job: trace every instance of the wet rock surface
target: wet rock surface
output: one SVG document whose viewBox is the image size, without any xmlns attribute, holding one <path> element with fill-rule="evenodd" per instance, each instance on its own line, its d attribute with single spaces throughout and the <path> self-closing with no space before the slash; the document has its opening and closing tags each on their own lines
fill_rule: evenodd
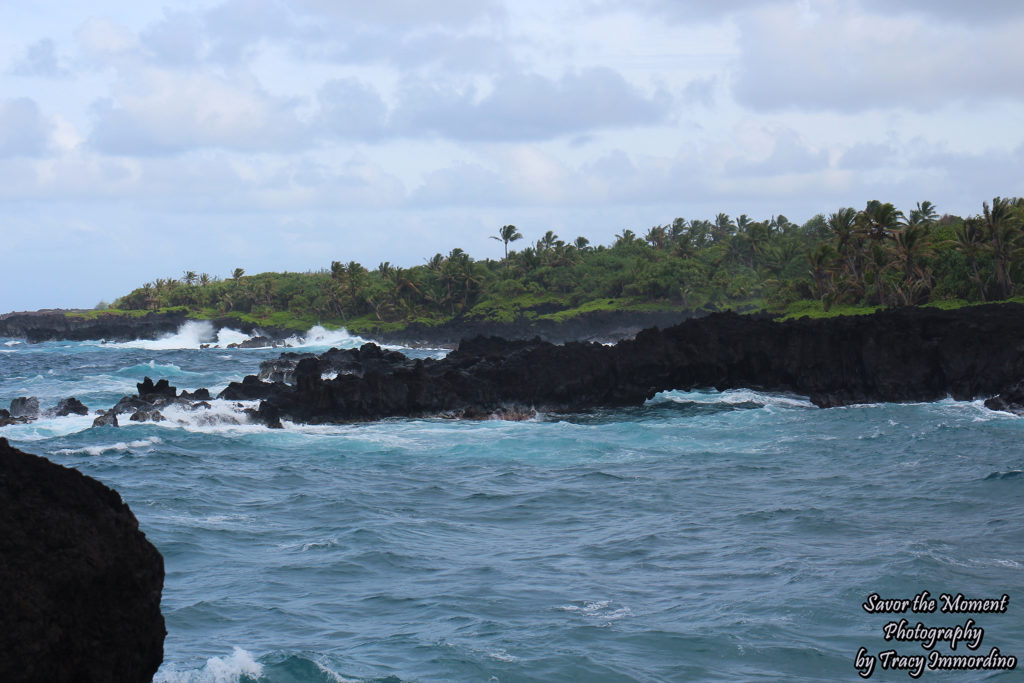
<svg viewBox="0 0 1024 683">
<path fill-rule="evenodd" d="M 0 612 L 0 680 L 7 682 L 32 681 L 150 681 L 162 661 L 165 629 L 159 606 L 164 577 L 163 558 L 139 529 L 136 519 L 117 492 L 78 472 L 13 448 L 0 437 L 0 594 L 5 602 Z"/>
</svg>

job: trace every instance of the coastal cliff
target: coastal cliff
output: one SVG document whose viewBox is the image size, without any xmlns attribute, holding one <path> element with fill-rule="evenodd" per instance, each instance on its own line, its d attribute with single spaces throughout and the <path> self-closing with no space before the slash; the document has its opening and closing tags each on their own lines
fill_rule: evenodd
<svg viewBox="0 0 1024 683">
<path fill-rule="evenodd" d="M 573 342 L 560 346 L 539 340 L 528 341 L 478 337 L 464 342 L 443 360 L 415 359 L 368 344 L 357 350 L 333 350 L 320 355 L 284 354 L 267 375 L 284 381 L 266 382 L 253 375 L 228 386 L 220 396 L 231 399 L 261 399 L 256 418 L 276 427 L 282 419 L 313 423 L 374 419 L 393 416 L 450 415 L 454 416 L 519 415 L 535 410 L 559 412 L 638 405 L 663 390 L 703 388 L 750 388 L 807 395 L 819 408 L 871 402 L 931 401 L 949 397 L 964 400 L 990 396 L 1010 390 L 1024 375 L 1024 304 L 1000 304 L 946 311 L 935 309 L 899 309 L 866 316 L 776 321 L 726 313 L 690 320 L 664 330 L 651 328 L 613 346 Z"/>
<path fill-rule="evenodd" d="M 27 681 L 150 681 L 162 661 L 165 630 L 160 604 L 164 575 L 163 558 L 140 530 L 133 514 L 115 491 L 80 473 L 10 447 L 6 439 L 0 438 L 0 592 L 4 607 L 0 611 L 0 681 Z"/>
<path fill-rule="evenodd" d="M 82 341 L 87 340 L 103 340 L 121 342 L 139 339 L 156 339 L 163 335 L 172 334 L 190 319 L 186 310 L 155 311 L 139 315 L 112 314 L 77 311 L 49 310 L 26 312 L 14 312 L 0 315 L 0 337 L 22 338 L 31 343 L 58 340 Z M 226 327 L 250 334 L 259 332 L 282 338 L 305 330 L 260 325 L 233 317 L 223 317 L 209 320 L 214 329 Z"/>
</svg>

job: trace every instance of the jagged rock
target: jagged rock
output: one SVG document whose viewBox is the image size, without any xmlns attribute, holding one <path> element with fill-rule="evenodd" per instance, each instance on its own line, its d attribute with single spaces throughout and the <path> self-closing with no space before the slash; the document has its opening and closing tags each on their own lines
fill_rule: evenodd
<svg viewBox="0 0 1024 683">
<path fill-rule="evenodd" d="M 212 399 L 209 390 L 205 388 L 199 388 L 194 392 L 190 392 L 186 390 L 182 391 L 179 398 L 194 401 L 206 401 Z"/>
<path fill-rule="evenodd" d="M 276 343 L 271 338 L 264 336 L 258 336 L 246 340 L 238 344 L 236 348 L 245 349 L 276 347 Z"/>
<path fill-rule="evenodd" d="M 302 353 L 286 352 L 281 354 L 279 358 L 267 360 L 260 363 L 258 375 L 258 379 L 274 382 L 292 383 L 294 379 L 294 370 L 299 361 L 305 358 L 310 358 L 315 357 L 315 354 L 309 353 Z"/>
<path fill-rule="evenodd" d="M 443 360 L 414 360 L 371 344 L 298 359 L 292 372 L 295 385 L 262 382 L 252 375 L 227 387 L 222 398 L 264 400 L 256 414 L 309 423 L 339 422 L 396 416 L 529 414 L 530 409 L 557 412 L 638 405 L 663 390 L 703 388 L 749 388 L 806 395 L 820 408 L 858 403 L 936 400 L 949 396 L 962 401 L 1005 391 L 1024 376 L 1024 305 L 1001 304 L 946 311 L 934 309 L 899 309 L 874 315 L 775 322 L 770 319 L 726 313 L 690 320 L 665 330 L 651 328 L 613 346 L 572 342 L 559 347 L 541 340 L 517 341 L 480 337 L 465 341 Z"/>
<path fill-rule="evenodd" d="M 177 396 L 177 391 L 176 387 L 169 385 L 168 379 L 159 379 L 154 386 L 152 379 L 146 376 L 143 382 L 137 384 L 137 388 L 139 397 L 151 403 L 158 399 L 173 399 Z"/>
<path fill-rule="evenodd" d="M 990 398 L 985 401 L 984 405 L 991 410 L 1009 412 L 1018 415 L 1024 415 L 1024 382 L 1021 382 L 1003 392 L 996 396 Z"/>
<path fill-rule="evenodd" d="M 92 426 L 95 427 L 102 427 L 107 426 L 120 427 L 117 418 L 117 413 L 112 409 L 109 411 L 98 411 L 98 415 L 94 420 Z"/>
<path fill-rule="evenodd" d="M 37 397 L 17 397 L 11 401 L 9 413 L 13 417 L 19 417 L 33 419 L 39 417 L 39 403 Z"/>
<path fill-rule="evenodd" d="M 60 400 L 55 408 L 54 415 L 58 417 L 66 416 L 71 414 L 84 415 L 88 414 L 88 408 L 75 397 L 69 397 Z"/>
<path fill-rule="evenodd" d="M 153 410 L 149 411 L 139 410 L 132 414 L 129 419 L 132 421 L 141 422 L 145 422 L 149 421 L 156 422 L 160 422 L 166 419 L 158 410 Z"/>
<path fill-rule="evenodd" d="M 133 413 L 142 410 L 147 410 L 153 408 L 153 403 L 145 400 L 137 396 L 123 396 L 111 409 L 115 414 Z"/>
<path fill-rule="evenodd" d="M 217 398 L 232 400 L 245 400 L 262 399 L 271 395 L 275 391 L 276 384 L 269 384 L 262 382 L 255 375 L 247 375 L 241 383 L 234 382 L 230 383 L 228 387 L 219 394 Z"/>
<path fill-rule="evenodd" d="M 5 409 L 0 409 L 0 427 L 6 426 L 12 424 L 19 422 L 19 420 L 13 419 L 9 411 Z"/>
<path fill-rule="evenodd" d="M 0 678 L 4 682 L 150 681 L 162 661 L 165 628 L 159 605 L 164 576 L 163 558 L 139 530 L 136 519 L 117 493 L 94 479 L 11 447 L 0 437 L 0 595 L 4 596 L 0 619 Z"/>
</svg>

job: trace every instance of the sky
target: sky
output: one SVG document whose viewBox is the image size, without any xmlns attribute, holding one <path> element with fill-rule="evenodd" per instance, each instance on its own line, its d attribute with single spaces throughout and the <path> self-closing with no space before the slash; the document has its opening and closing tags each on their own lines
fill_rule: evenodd
<svg viewBox="0 0 1024 683">
<path fill-rule="evenodd" d="M 476 258 L 501 258 L 503 246 L 490 238 L 502 225 L 515 224 L 530 243 L 550 229 L 568 242 L 580 234 L 605 245 L 626 228 L 640 234 L 655 225 L 725 213 L 760 219 L 782 214 L 795 222 L 879 198 L 907 211 L 927 199 L 942 213 L 972 215 L 994 196 L 1024 196 L 1024 4 L 1016 0 L 630 0 L 373 0 L 172 0 L 161 4 L 108 0 L 79 3 L 40 0 L 0 5 L 0 311 L 92 307 L 159 277 L 181 277 L 186 269 L 226 278 L 238 266 L 248 272 L 321 270 L 335 260 L 412 266 L 459 246 Z"/>
</svg>

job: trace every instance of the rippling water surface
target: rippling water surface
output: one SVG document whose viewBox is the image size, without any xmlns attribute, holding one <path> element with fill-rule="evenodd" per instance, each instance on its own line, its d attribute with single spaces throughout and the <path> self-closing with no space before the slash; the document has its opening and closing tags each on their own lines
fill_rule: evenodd
<svg viewBox="0 0 1024 683">
<path fill-rule="evenodd" d="M 276 431 L 244 423 L 228 401 L 200 414 L 170 410 L 168 423 L 91 428 L 92 416 L 59 418 L 0 428 L 13 445 L 83 471 L 120 491 L 167 562 L 163 606 L 169 632 L 157 681 L 686 680 L 857 680 L 854 659 L 859 647 L 927 655 L 919 643 L 883 641 L 882 628 L 892 615 L 867 614 L 860 606 L 870 593 L 908 598 L 921 591 L 1011 598 L 1005 615 L 897 615 L 932 626 L 959 624 L 970 616 L 986 630 L 980 653 L 1024 654 L 1024 420 L 964 402 L 861 406 L 819 411 L 803 399 L 744 391 L 663 393 L 640 408 L 547 416 L 524 422 L 403 419 L 342 426 L 296 426 Z M 179 389 L 221 389 L 279 351 L 198 349 L 191 329 L 167 341 L 118 345 L 60 342 L 32 345 L 0 339 L 0 406 L 19 396 L 38 396 L 43 408 L 74 395 L 92 409 L 108 408 L 145 376 L 170 379 Z M 1003 674 L 925 672 L 924 680 L 1014 679 L 1020 669 Z M 355 345 L 360 340 L 324 332 L 310 346 Z M 873 680 L 909 680 L 906 672 L 876 670 Z"/>
</svg>

